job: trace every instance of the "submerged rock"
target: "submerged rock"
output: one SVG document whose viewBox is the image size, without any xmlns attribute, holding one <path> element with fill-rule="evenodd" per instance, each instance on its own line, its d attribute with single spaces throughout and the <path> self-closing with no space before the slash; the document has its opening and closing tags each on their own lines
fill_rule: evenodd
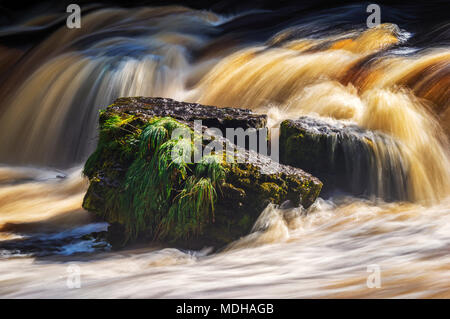
<svg viewBox="0 0 450 319">
<path fill-rule="evenodd" d="M 191 121 L 201 119 L 203 125 L 211 125 L 223 131 L 228 127 L 235 128 L 264 127 L 266 119 L 264 115 L 257 115 L 248 110 L 229 108 L 217 108 L 158 98 L 121 98 L 101 113 L 99 142 L 96 150 L 85 163 L 84 173 L 89 179 L 90 185 L 83 202 L 84 208 L 97 214 L 112 225 L 109 230 L 110 241 L 117 246 L 139 239 L 153 240 L 187 248 L 199 248 L 205 246 L 222 246 L 248 233 L 261 212 L 270 203 L 280 204 L 288 200 L 294 205 L 308 207 L 314 202 L 320 192 L 322 184 L 318 179 L 297 168 L 278 164 L 266 156 L 236 147 L 237 152 L 213 153 L 202 158 L 200 162 L 192 163 L 196 150 L 192 139 L 172 138 L 175 129 L 187 130 L 189 138 L 198 137 L 192 128 Z M 211 136 L 200 136 L 201 145 L 205 147 L 211 140 Z M 220 137 L 213 137 L 218 142 L 232 145 L 230 141 Z M 236 162 L 229 162 L 230 155 Z"/>
<path fill-rule="evenodd" d="M 407 179 L 408 173 L 408 162 L 396 140 L 382 133 L 365 130 L 355 125 L 334 121 L 327 121 L 310 117 L 304 116 L 296 120 L 287 120 L 282 122 L 280 128 L 280 162 L 307 170 L 324 181 L 324 192 L 328 193 L 337 189 L 349 192 L 355 195 L 374 196 L 387 200 L 406 200 L 410 198 Z"/>
</svg>

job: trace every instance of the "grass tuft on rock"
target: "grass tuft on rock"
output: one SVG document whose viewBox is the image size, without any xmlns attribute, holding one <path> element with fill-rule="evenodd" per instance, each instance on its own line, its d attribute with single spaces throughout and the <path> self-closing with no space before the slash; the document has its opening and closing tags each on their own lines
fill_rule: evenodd
<svg viewBox="0 0 450 319">
<path fill-rule="evenodd" d="M 214 222 L 214 207 L 217 197 L 216 189 L 220 187 L 225 178 L 225 173 L 219 158 L 213 155 L 204 157 L 201 163 L 195 164 L 191 162 L 194 150 L 192 139 L 177 138 L 171 139 L 172 134 L 175 129 L 185 129 L 189 134 L 193 134 L 192 129 L 170 117 L 156 118 L 143 128 L 138 137 L 138 147 L 135 151 L 135 157 L 126 173 L 124 180 L 117 193 L 107 194 L 108 198 L 104 213 L 108 220 L 114 220 L 125 226 L 125 242 L 136 239 L 143 234 L 149 235 L 156 240 L 161 240 L 169 237 L 174 240 L 187 239 L 197 236 L 202 233 L 203 228 L 207 223 Z M 111 135 L 108 143 L 104 145 L 100 136 L 98 150 L 93 153 L 86 163 L 84 173 L 92 171 L 94 166 L 102 152 L 111 147 L 117 147 L 121 144 L 119 138 L 111 140 Z M 119 129 L 131 122 L 116 116 L 112 116 L 102 124 L 101 134 L 110 134 Z"/>
</svg>

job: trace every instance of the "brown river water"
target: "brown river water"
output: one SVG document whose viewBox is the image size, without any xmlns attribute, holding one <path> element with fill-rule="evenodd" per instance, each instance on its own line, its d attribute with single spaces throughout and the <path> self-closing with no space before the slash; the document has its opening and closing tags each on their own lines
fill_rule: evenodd
<svg viewBox="0 0 450 319">
<path fill-rule="evenodd" d="M 0 298 L 56 297 L 109 298 L 149 297 L 154 298 L 348 298 L 450 298 L 450 160 L 448 138 L 450 134 L 450 50 L 448 45 L 435 43 L 426 46 L 410 44 L 415 34 L 391 21 L 370 30 L 362 25 L 326 29 L 321 18 L 295 21 L 291 24 L 260 30 L 257 37 L 251 32 L 237 32 L 232 24 L 246 15 L 258 17 L 258 11 L 226 16 L 179 7 L 97 10 L 84 17 L 83 28 L 69 32 L 63 25 L 31 49 L 16 49 L 0 46 L 0 71 L 9 73 L 0 88 L 0 97 L 4 102 L 0 110 L 0 223 Z M 409 201 L 387 202 L 383 199 L 388 190 L 378 188 L 377 195 L 361 198 L 338 192 L 317 200 L 307 211 L 300 208 L 283 209 L 270 205 L 262 212 L 251 233 L 218 252 L 206 247 L 199 251 L 184 251 L 173 248 L 140 246 L 113 252 L 107 243 L 93 240 L 87 234 L 105 230 L 108 225 L 95 219 L 80 207 L 88 183 L 81 173 L 83 162 L 95 146 L 97 113 L 119 96 L 161 96 L 210 105 L 246 107 L 268 115 L 270 127 L 276 128 L 282 120 L 305 115 L 356 124 L 366 129 L 386 134 L 398 140 L 409 173 L 406 184 L 397 186 Z M 381 185 L 382 156 L 396 156 L 390 145 L 376 144 L 376 170 L 367 174 L 370 183 Z M 369 288 L 367 282 L 374 266 L 379 270 L 379 288 Z M 74 266 L 79 276 L 80 288 L 68 287 Z M 35 19 L 15 28 L 39 26 L 46 20 Z"/>
</svg>

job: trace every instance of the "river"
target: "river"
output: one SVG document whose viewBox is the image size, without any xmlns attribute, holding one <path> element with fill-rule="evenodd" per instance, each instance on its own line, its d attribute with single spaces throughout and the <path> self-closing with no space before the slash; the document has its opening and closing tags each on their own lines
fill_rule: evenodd
<svg viewBox="0 0 450 319">
<path fill-rule="evenodd" d="M 386 22 L 372 30 L 365 27 L 363 5 L 350 5 L 303 15 L 294 13 L 254 10 L 227 15 L 175 6 L 151 8 L 109 8 L 94 10 L 83 17 L 81 29 L 69 30 L 63 25 L 29 49 L 0 46 L 0 66 L 4 79 L 0 87 L 0 163 L 0 297 L 7 298 L 127 298 L 131 297 L 170 298 L 349 298 L 450 298 L 450 162 L 448 138 L 450 134 L 450 58 L 448 21 L 438 21 L 419 32 L 394 9 Z M 215 253 L 209 246 L 199 251 L 186 251 L 168 247 L 140 245 L 116 251 L 105 242 L 93 239 L 89 234 L 107 230 L 107 225 L 80 207 L 89 182 L 82 175 L 82 163 L 95 147 L 98 111 L 120 96 L 161 96 L 209 105 L 246 107 L 268 115 L 270 127 L 277 127 L 282 120 L 305 115 L 356 124 L 366 129 L 390 135 L 398 141 L 409 173 L 406 183 L 396 186 L 407 194 L 407 201 L 387 202 L 385 195 L 391 190 L 379 189 L 376 196 L 362 197 L 336 192 L 319 199 L 307 210 L 299 208 L 283 209 L 270 205 L 263 211 L 251 233 Z M 372 181 L 383 178 L 381 156 L 396 156 L 388 145 L 379 144 L 377 155 L 378 170 L 364 177 Z M 11 33 L 44 26 L 47 20 L 37 18 L 1 32 Z M 368 280 L 374 269 L 379 270 L 379 287 L 369 288 Z M 79 276 L 79 289 L 70 285 L 74 272 Z M 442 35 L 424 42 L 427 33 Z"/>
</svg>

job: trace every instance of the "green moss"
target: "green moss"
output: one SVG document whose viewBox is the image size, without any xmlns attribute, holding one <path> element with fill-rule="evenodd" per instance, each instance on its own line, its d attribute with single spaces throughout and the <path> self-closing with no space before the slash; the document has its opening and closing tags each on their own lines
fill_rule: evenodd
<svg viewBox="0 0 450 319">
<path fill-rule="evenodd" d="M 271 182 L 266 182 L 261 184 L 262 193 L 262 197 L 264 198 L 268 198 L 272 199 L 273 202 L 279 202 L 285 197 L 287 193 L 285 189 L 275 183 Z"/>
<path fill-rule="evenodd" d="M 295 167 L 299 167 L 308 171 L 317 171 L 329 165 L 328 158 L 324 158 L 323 154 L 327 154 L 327 141 L 324 135 L 308 133 L 301 128 L 295 126 L 288 120 L 281 122 L 280 129 L 280 159 L 281 163 L 290 165 Z"/>
<path fill-rule="evenodd" d="M 101 113 L 101 118 L 103 115 L 103 120 L 101 124 L 97 148 L 93 154 L 87 160 L 84 167 L 83 174 L 90 178 L 92 177 L 94 173 L 111 166 L 117 165 L 117 163 L 124 162 L 129 162 L 133 160 L 137 146 L 138 141 L 141 130 L 133 125 L 132 122 L 136 120 L 135 116 L 126 114 L 107 116 L 105 113 Z"/>
<path fill-rule="evenodd" d="M 171 139 L 172 132 L 178 128 L 186 129 L 190 134 L 194 134 L 187 126 L 171 118 L 153 118 L 143 127 L 128 131 L 126 127 L 134 120 L 133 116 L 121 116 L 114 114 L 102 122 L 98 147 L 85 164 L 84 173 L 91 178 L 91 185 L 96 182 L 94 172 L 107 170 L 110 176 L 113 165 L 121 162 L 129 166 L 124 177 L 116 176 L 122 183 L 115 189 L 104 191 L 100 197 L 104 198 L 104 208 L 101 213 L 106 220 L 123 225 L 125 230 L 124 241 L 133 240 L 144 234 L 158 240 L 168 237 L 174 240 L 183 239 L 198 235 L 202 232 L 204 225 L 214 221 L 214 204 L 217 198 L 216 190 L 225 178 L 224 170 L 218 158 L 214 156 L 204 157 L 201 163 L 195 164 L 190 163 L 194 148 L 192 140 L 182 139 Z M 87 198 L 84 202 L 85 207 L 92 209 L 92 199 Z M 184 154 L 188 149 L 190 154 Z"/>
</svg>

